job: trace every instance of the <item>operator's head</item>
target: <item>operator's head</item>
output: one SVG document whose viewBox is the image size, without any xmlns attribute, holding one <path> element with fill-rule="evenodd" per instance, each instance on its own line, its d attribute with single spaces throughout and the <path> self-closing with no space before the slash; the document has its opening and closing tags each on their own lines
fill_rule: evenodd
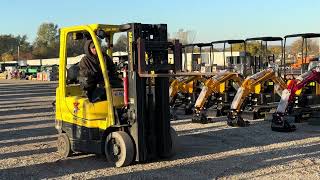
<svg viewBox="0 0 320 180">
<path fill-rule="evenodd" d="M 94 44 L 92 40 L 89 46 L 90 50 L 90 51 L 93 55 L 97 55 L 96 49 Z"/>
<path fill-rule="evenodd" d="M 92 40 L 87 40 L 85 43 L 84 47 L 84 51 L 87 56 L 97 56 L 97 54 L 94 44 Z"/>
</svg>

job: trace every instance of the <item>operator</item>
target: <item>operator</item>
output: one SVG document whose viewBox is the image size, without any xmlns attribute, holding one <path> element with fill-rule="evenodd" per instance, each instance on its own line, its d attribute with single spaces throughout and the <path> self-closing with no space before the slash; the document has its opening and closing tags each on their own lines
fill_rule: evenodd
<svg viewBox="0 0 320 180">
<path fill-rule="evenodd" d="M 81 88 L 85 91 L 88 98 L 90 102 L 94 103 L 95 102 L 103 100 L 106 100 L 106 92 L 104 86 L 104 80 L 99 60 L 95 46 L 92 40 L 87 40 L 84 46 L 84 49 L 85 55 L 81 60 L 79 66 L 79 80 Z M 108 73 L 109 79 L 118 79 L 117 75 L 116 68 L 112 60 L 107 54 L 103 54 L 103 56 L 106 62 Z"/>
</svg>

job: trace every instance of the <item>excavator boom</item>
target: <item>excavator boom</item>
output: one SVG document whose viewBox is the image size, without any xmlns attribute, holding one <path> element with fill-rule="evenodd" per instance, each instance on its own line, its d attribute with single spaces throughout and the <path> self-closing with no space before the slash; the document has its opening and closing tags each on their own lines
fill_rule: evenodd
<svg viewBox="0 0 320 180">
<path fill-rule="evenodd" d="M 260 85 L 269 80 L 274 82 L 275 83 L 275 87 L 274 87 L 277 93 L 281 94 L 284 89 L 286 89 L 286 85 L 282 78 L 277 76 L 274 69 L 272 68 L 268 68 L 251 76 L 247 77 L 238 90 L 237 93 L 234 98 L 231 105 L 230 111 L 228 114 L 228 124 L 231 126 L 247 126 L 249 123 L 246 121 L 244 121 L 240 114 L 243 107 L 245 101 L 250 94 L 255 93 L 259 93 L 261 92 L 256 92 L 256 86 Z"/>
</svg>

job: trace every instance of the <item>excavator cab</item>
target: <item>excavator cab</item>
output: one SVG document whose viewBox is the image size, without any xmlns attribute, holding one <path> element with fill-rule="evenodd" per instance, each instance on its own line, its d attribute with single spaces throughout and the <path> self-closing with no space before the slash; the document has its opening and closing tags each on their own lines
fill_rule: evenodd
<svg viewBox="0 0 320 180">
<path fill-rule="evenodd" d="M 111 162 L 117 167 L 127 166 L 134 162 L 145 162 L 171 156 L 175 153 L 175 131 L 170 127 L 169 110 L 169 72 L 179 71 L 181 47 L 177 40 L 170 44 L 167 40 L 167 26 L 163 24 L 150 24 L 130 23 L 132 24 L 118 25 L 94 24 L 60 28 L 60 35 L 59 85 L 56 90 L 56 105 L 55 126 L 58 132 L 58 138 L 57 145 L 59 154 L 64 158 L 70 156 L 75 152 L 82 152 L 106 155 L 107 160 Z M 67 46 L 71 38 L 75 40 L 92 39 L 96 49 L 104 82 L 103 88 L 107 99 L 95 103 L 90 102 L 78 84 L 67 84 L 67 58 L 68 50 Z M 108 55 L 112 57 L 112 47 L 114 34 L 126 31 L 128 39 L 128 69 L 123 76 L 122 86 L 112 86 L 112 78 L 108 76 L 107 65 L 104 58 L 101 42 L 106 41 Z M 175 58 L 179 63 L 168 64 L 168 50 L 174 50 Z"/>
<path fill-rule="evenodd" d="M 312 110 L 311 106 L 315 105 L 320 104 L 320 85 L 315 82 L 311 82 L 300 90 L 295 97 L 295 101 L 293 110 L 290 116 L 294 116 L 295 122 L 301 122 L 307 119 L 311 116 Z M 312 54 L 312 53 L 308 47 L 309 40 L 312 39 L 318 38 L 320 37 L 318 33 L 306 33 L 302 34 L 294 34 L 285 36 L 285 40 L 295 38 L 301 39 L 301 52 L 297 54 L 293 65 L 291 60 L 291 63 L 288 58 L 285 58 L 285 63 L 293 66 L 299 64 L 297 69 L 292 68 L 291 71 L 284 71 L 285 77 L 289 76 L 296 77 L 301 75 L 306 72 L 310 71 L 309 66 L 314 59 L 316 54 Z M 285 44 L 286 47 L 287 42 Z M 295 78 L 291 79 L 294 80 Z"/>
</svg>

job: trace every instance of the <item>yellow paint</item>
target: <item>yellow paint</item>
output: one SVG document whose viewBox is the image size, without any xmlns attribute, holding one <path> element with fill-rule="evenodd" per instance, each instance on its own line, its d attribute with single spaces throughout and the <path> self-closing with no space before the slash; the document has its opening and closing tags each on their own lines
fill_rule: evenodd
<svg viewBox="0 0 320 180">
<path fill-rule="evenodd" d="M 114 107 L 119 107 L 123 106 L 123 89 L 112 89 L 110 85 L 107 70 L 107 66 L 103 57 L 100 44 L 95 33 L 98 30 L 104 30 L 111 37 L 110 40 L 112 42 L 114 33 L 119 32 L 119 25 L 114 25 L 91 24 L 89 25 L 77 26 L 61 28 L 60 33 L 60 51 L 59 80 L 59 84 L 56 90 L 56 119 L 59 120 L 90 128 L 95 128 L 106 129 L 114 124 Z M 90 103 L 81 90 L 79 86 L 66 86 L 66 61 L 67 55 L 66 51 L 67 37 L 69 33 L 85 32 L 90 34 L 96 48 L 102 71 L 106 90 L 107 100 L 94 103 Z M 110 47 L 107 51 L 108 56 L 112 54 L 112 50 Z"/>
<path fill-rule="evenodd" d="M 317 82 L 316 85 L 316 95 L 320 95 L 320 86 Z"/>
<path fill-rule="evenodd" d="M 261 90 L 261 84 L 260 83 L 258 84 L 254 87 L 254 90 L 256 94 L 260 94 Z"/>
<path fill-rule="evenodd" d="M 221 83 L 220 82 L 219 89 L 220 93 L 226 92 L 225 91 L 225 82 Z"/>
<path fill-rule="evenodd" d="M 315 82 L 311 82 L 310 81 L 309 86 L 315 86 L 316 83 Z"/>
</svg>

